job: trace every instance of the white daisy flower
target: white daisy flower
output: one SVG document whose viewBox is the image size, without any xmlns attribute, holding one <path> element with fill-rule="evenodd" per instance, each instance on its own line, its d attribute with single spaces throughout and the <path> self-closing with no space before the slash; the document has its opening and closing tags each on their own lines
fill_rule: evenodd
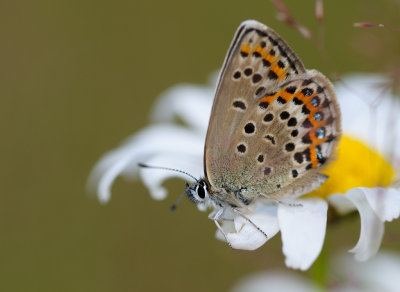
<svg viewBox="0 0 400 292">
<path fill-rule="evenodd" d="M 280 231 L 282 239 L 283 251 L 288 267 L 304 270 L 308 269 L 318 256 L 324 242 L 327 219 L 328 203 L 341 214 L 357 209 L 361 217 L 361 234 L 357 244 L 352 250 L 357 260 L 366 260 L 377 252 L 383 235 L 383 222 L 398 218 L 400 214 L 400 188 L 391 187 L 400 161 L 400 120 L 396 118 L 400 111 L 400 104 L 386 94 L 382 96 L 378 84 L 385 80 L 381 76 L 363 75 L 355 75 L 346 78 L 344 83 L 337 84 L 336 89 L 343 116 L 343 137 L 338 150 L 338 158 L 325 172 L 331 177 L 319 189 L 296 200 L 297 207 L 286 204 L 255 202 L 253 212 L 245 215 L 266 234 L 261 233 L 249 221 L 238 215 L 231 214 L 233 221 L 222 221 L 222 228 L 232 248 L 251 250 L 258 248 Z M 153 109 L 151 116 L 153 124 L 127 139 L 122 145 L 106 154 L 95 166 L 89 178 L 89 187 L 96 190 L 99 200 L 104 203 L 110 199 L 112 182 L 120 175 L 130 178 L 140 177 L 154 199 L 164 199 L 167 195 L 167 190 L 161 186 L 165 180 L 174 177 L 189 178 L 184 173 L 153 169 L 139 168 L 138 163 L 168 167 L 184 171 L 198 178 L 203 176 L 203 149 L 214 92 L 215 77 L 208 86 L 177 85 L 160 96 Z M 220 231 L 216 232 L 217 239 L 225 240 Z M 344 84 L 349 84 L 354 91 L 349 90 Z M 183 121 L 185 125 L 178 125 L 177 120 Z"/>
<path fill-rule="evenodd" d="M 378 291 L 385 292 L 398 292 L 400 285 L 400 279 L 398 276 L 400 272 L 400 255 L 392 252 L 380 252 L 377 256 L 372 259 L 367 264 L 354 261 L 347 256 L 339 256 L 334 262 L 330 270 L 329 278 L 325 287 L 321 287 L 313 283 L 297 273 L 285 271 L 267 271 L 253 274 L 242 279 L 230 290 L 233 292 L 270 292 L 274 291 L 287 292 L 316 292 L 320 291 L 341 292 L 374 292 Z"/>
</svg>

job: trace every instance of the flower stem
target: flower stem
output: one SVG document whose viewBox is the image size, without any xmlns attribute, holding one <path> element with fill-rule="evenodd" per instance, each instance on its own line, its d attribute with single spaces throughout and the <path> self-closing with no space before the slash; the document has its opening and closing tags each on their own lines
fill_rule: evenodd
<svg viewBox="0 0 400 292">
<path fill-rule="evenodd" d="M 329 250 L 327 241 L 325 241 L 325 243 L 319 256 L 315 262 L 314 263 L 310 270 L 310 277 L 312 281 L 316 287 L 319 291 L 327 291 L 327 270 L 329 259 Z"/>
</svg>

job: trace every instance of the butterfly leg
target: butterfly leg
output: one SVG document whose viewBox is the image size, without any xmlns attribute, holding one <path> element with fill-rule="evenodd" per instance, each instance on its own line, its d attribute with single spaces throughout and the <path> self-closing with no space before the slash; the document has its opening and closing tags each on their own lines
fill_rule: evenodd
<svg viewBox="0 0 400 292">
<path fill-rule="evenodd" d="M 230 243 L 225 232 L 222 228 L 218 221 L 221 217 L 225 209 L 223 208 L 221 208 L 221 209 L 217 211 L 213 217 L 209 219 L 215 220 L 214 221 L 218 229 L 223 235 L 225 239 L 225 240 L 231 248 L 233 248 Z"/>
<path fill-rule="evenodd" d="M 279 200 L 275 198 L 270 197 L 262 193 L 258 192 L 258 196 L 261 197 L 265 198 L 266 199 L 271 200 L 279 204 L 280 204 L 291 207 L 300 207 L 304 206 L 300 203 L 290 203 Z"/>
<path fill-rule="evenodd" d="M 268 238 L 267 234 L 260 228 L 249 218 L 246 216 L 241 212 L 237 209 L 236 208 L 232 208 L 232 211 L 237 214 L 239 215 L 251 224 L 260 232 L 267 238 Z"/>
</svg>

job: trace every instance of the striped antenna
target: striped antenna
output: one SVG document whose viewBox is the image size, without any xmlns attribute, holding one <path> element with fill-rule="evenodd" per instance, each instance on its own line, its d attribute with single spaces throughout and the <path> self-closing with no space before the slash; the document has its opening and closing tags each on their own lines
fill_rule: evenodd
<svg viewBox="0 0 400 292">
<path fill-rule="evenodd" d="M 192 178 L 197 182 L 199 182 L 199 180 L 197 179 L 192 175 L 184 171 L 176 169 L 165 167 L 156 166 L 152 166 L 142 163 L 138 163 L 138 166 L 144 168 L 160 169 L 172 171 L 182 173 Z"/>
</svg>

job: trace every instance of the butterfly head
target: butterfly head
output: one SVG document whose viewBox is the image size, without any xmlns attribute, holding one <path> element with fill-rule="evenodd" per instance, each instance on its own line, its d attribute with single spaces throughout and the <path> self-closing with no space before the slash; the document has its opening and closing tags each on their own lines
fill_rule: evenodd
<svg viewBox="0 0 400 292">
<path fill-rule="evenodd" d="M 207 202 L 208 204 L 210 198 L 207 189 L 206 183 L 204 179 L 201 179 L 191 184 L 186 184 L 186 187 L 185 192 L 187 196 L 190 200 L 191 201 L 196 204 L 203 204 L 207 205 Z"/>
<path fill-rule="evenodd" d="M 177 169 L 165 167 L 155 166 L 148 165 L 143 163 L 138 163 L 138 166 L 144 168 L 160 169 L 172 171 L 182 173 L 190 177 L 196 181 L 190 184 L 186 183 L 185 191 L 171 207 L 171 211 L 174 211 L 181 200 L 185 194 L 186 194 L 190 201 L 191 201 L 197 205 L 202 205 L 207 208 L 212 202 L 210 199 L 209 193 L 207 189 L 207 184 L 205 179 L 197 179 L 192 175 L 184 171 Z"/>
</svg>

